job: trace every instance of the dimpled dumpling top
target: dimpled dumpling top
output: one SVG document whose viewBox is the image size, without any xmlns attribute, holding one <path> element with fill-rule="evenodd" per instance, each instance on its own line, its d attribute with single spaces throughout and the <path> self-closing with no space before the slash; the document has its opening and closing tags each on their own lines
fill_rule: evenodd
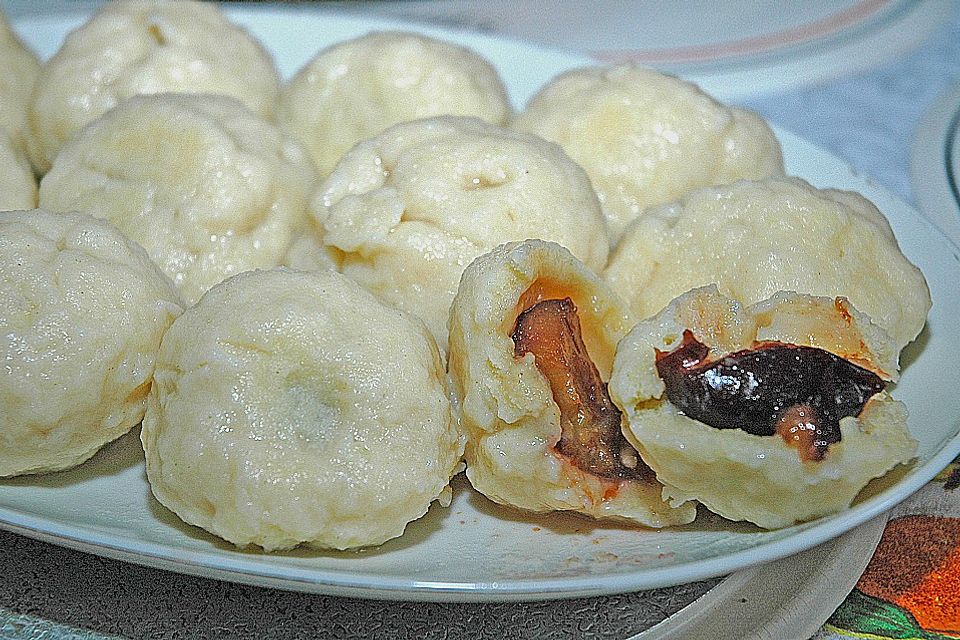
<svg viewBox="0 0 960 640">
<path fill-rule="evenodd" d="M 357 142 L 375 136 L 390 126 L 406 121 L 440 115 L 475 116 L 495 124 L 504 125 L 510 114 L 510 107 L 504 86 L 495 69 L 476 53 L 454 44 L 411 33 L 399 32 L 375 32 L 341 43 L 321 51 L 282 88 L 277 118 L 290 133 L 299 137 L 310 151 L 321 175 L 328 175 L 342 155 Z"/>
<path fill-rule="evenodd" d="M 586 174 L 555 145 L 538 138 L 497 127 L 475 118 L 447 116 L 402 123 L 357 146 L 347 154 L 317 192 L 312 203 L 313 235 L 303 241 L 317 245 L 311 253 L 329 255 L 339 269 L 382 299 L 423 319 L 445 349 L 447 314 L 464 268 L 477 256 L 504 242 L 536 237 L 561 243 L 593 270 L 603 269 L 609 249 L 602 215 Z M 311 266 L 301 245 L 288 259 L 292 267 Z"/>
<path fill-rule="evenodd" d="M 556 142 L 586 170 L 598 195 L 611 231 L 611 240 L 616 241 L 630 221 L 650 206 L 669 202 L 698 187 L 728 183 L 742 178 L 755 179 L 784 173 L 779 142 L 765 122 L 753 112 L 721 105 L 690 83 L 636 65 L 577 69 L 558 76 L 537 93 L 512 126 Z"/>
<path fill-rule="evenodd" d="M 304 543 L 314 547 L 339 549 L 378 544 L 402 534 L 407 524 L 425 513 L 432 501 L 449 499 L 449 480 L 459 464 L 464 446 L 452 416 L 443 365 L 434 342 L 420 321 L 382 304 L 345 277 L 332 271 L 308 273 L 276 269 L 239 274 L 214 288 L 175 322 L 163 339 L 155 379 L 141 433 L 149 482 L 157 499 L 184 519 L 238 545 L 257 545 L 267 550 L 285 549 Z"/>
<path fill-rule="evenodd" d="M 33 209 L 37 203 L 37 183 L 26 156 L 20 148 L 16 146 L 4 130 L 0 127 L 0 211 Z"/>
<path fill-rule="evenodd" d="M 692 288 L 716 282 L 721 292 L 747 305 L 764 299 L 783 289 L 821 296 L 844 296 L 892 336 L 899 350 L 916 337 L 922 328 L 932 301 L 923 274 L 902 255 L 888 222 L 873 204 L 857 193 L 817 189 L 797 178 L 771 178 L 757 182 L 748 181 L 695 191 L 676 203 L 652 209 L 639 218 L 625 233 L 602 277 L 629 302 L 641 319 L 655 314 L 675 297 Z"/>
<path fill-rule="evenodd" d="M 695 499 L 725 518 L 749 521 L 766 528 L 779 528 L 846 509 L 868 481 L 911 459 L 917 446 L 906 426 L 906 409 L 883 389 L 884 383 L 897 380 L 898 349 L 889 336 L 844 299 L 782 292 L 747 308 L 710 285 L 679 296 L 657 315 L 636 325 L 618 346 L 609 387 L 613 400 L 627 417 L 626 435 L 667 488 L 664 493 L 675 504 Z M 690 374 L 702 370 L 707 395 L 692 397 L 699 387 L 690 382 L 676 383 L 677 370 L 665 365 L 676 352 L 683 357 L 681 368 Z M 842 413 L 830 403 L 853 403 L 857 407 Z M 768 406 L 770 422 L 752 422 Z M 868 394 L 858 382 L 867 379 L 874 381 Z M 690 345 L 705 349 L 695 357 Z"/>
<path fill-rule="evenodd" d="M 83 126 L 132 96 L 159 93 L 208 93 L 236 97 L 252 110 L 265 116 L 272 116 L 276 107 L 279 77 L 269 53 L 246 32 L 228 21 L 215 3 L 191 1 L 126 0 L 107 3 L 85 24 L 68 35 L 60 50 L 43 66 L 32 98 L 28 117 L 32 137 L 30 151 L 31 160 L 40 173 L 46 172 L 62 146 Z"/>
<path fill-rule="evenodd" d="M 88 126 L 63 149 L 40 186 L 40 206 L 58 211 L 80 210 L 109 220 L 140 244 L 174 281 L 189 304 L 195 302 L 205 290 L 236 272 L 279 265 L 294 235 L 306 224 L 306 202 L 315 182 L 315 172 L 305 150 L 292 138 L 230 97 L 207 95 L 164 94 L 133 97 Z"/>
<path fill-rule="evenodd" d="M 616 345 L 634 323 L 624 303 L 566 249 L 553 243 L 530 240 L 505 244 L 476 259 L 465 271 L 450 313 L 449 373 L 461 408 L 461 423 L 467 437 L 467 475 L 474 487 L 495 502 L 533 511 L 571 510 L 599 518 L 613 518 L 655 527 L 691 522 L 696 514 L 692 503 L 674 509 L 660 498 L 663 489 L 621 434 L 621 416 L 605 392 Z"/>
<path fill-rule="evenodd" d="M 5 129 L 17 149 L 23 152 L 27 150 L 26 141 L 27 132 L 26 115 L 32 89 L 40 68 L 40 64 L 37 58 L 19 39 L 10 27 L 2 12 L 0 12 L 0 130 Z"/>
<path fill-rule="evenodd" d="M 41 210 L 0 212 L 0 362 L 0 476 L 58 470 L 81 464 L 105 444 L 122 435 L 141 420 L 161 337 L 181 311 L 181 301 L 172 284 L 151 261 L 143 250 L 106 222 L 80 214 L 53 214 Z"/>
</svg>

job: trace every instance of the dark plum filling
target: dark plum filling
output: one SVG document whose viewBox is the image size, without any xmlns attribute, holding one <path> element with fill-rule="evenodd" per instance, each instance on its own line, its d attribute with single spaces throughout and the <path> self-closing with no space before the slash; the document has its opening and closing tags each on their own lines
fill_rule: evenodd
<svg viewBox="0 0 960 640">
<path fill-rule="evenodd" d="M 801 459 L 809 461 L 823 460 L 829 445 L 841 439 L 839 422 L 843 417 L 859 415 L 869 398 L 884 389 L 885 382 L 875 374 L 825 350 L 809 347 L 772 342 L 760 343 L 749 349 L 729 354 L 715 361 L 707 361 L 709 348 L 697 340 L 690 331 L 685 331 L 681 345 L 670 352 L 656 352 L 656 369 L 666 386 L 666 394 L 671 403 L 691 418 L 720 429 L 739 428 L 757 436 L 780 434 L 787 443 L 798 448 Z"/>
<path fill-rule="evenodd" d="M 512 336 L 517 358 L 532 352 L 537 367 L 549 383 L 553 397 L 560 410 L 561 434 L 556 450 L 580 469 L 597 476 L 612 479 L 639 479 L 652 480 L 655 476 L 625 439 L 621 431 L 621 413 L 610 399 L 607 389 L 583 342 L 577 311 L 572 299 L 546 299 L 519 313 Z"/>
</svg>

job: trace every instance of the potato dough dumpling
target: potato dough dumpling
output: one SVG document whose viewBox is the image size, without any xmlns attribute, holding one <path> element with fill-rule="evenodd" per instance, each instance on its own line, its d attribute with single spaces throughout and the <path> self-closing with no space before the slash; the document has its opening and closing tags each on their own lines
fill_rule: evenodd
<svg viewBox="0 0 960 640">
<path fill-rule="evenodd" d="M 660 498 L 663 489 L 621 434 L 621 416 L 607 396 L 606 386 L 617 342 L 634 323 L 624 303 L 587 268 L 561 246 L 537 240 L 505 244 L 476 259 L 465 271 L 450 313 L 449 371 L 461 408 L 461 422 L 467 436 L 467 476 L 477 490 L 499 503 L 534 511 L 568 510 L 656 527 L 691 522 L 696 514 L 692 503 L 674 509 Z"/>
<path fill-rule="evenodd" d="M 357 142 L 375 136 L 390 126 L 406 121 L 441 115 L 475 116 L 498 125 L 505 124 L 510 114 L 510 107 L 504 86 L 495 69 L 479 55 L 458 45 L 407 32 L 375 32 L 338 44 L 322 51 L 298 72 L 281 90 L 277 119 L 291 134 L 299 137 L 309 149 L 321 175 L 328 176 L 341 156 Z"/>
<path fill-rule="evenodd" d="M 306 203 L 317 178 L 311 162 L 301 144 L 230 97 L 207 95 L 163 94 L 132 98 L 89 125 L 65 147 L 40 185 L 40 206 L 58 211 L 80 210 L 111 221 L 143 247 L 176 284 L 190 305 L 209 288 L 236 272 L 279 265 L 295 235 L 306 225 Z"/>
<path fill-rule="evenodd" d="M 81 27 L 69 34 L 61 48 L 43 67 L 37 80 L 28 115 L 31 134 L 30 160 L 41 173 L 46 172 L 62 146 L 85 125 L 132 96 L 159 93 L 206 93 L 232 96 L 257 113 L 271 118 L 275 110 L 279 88 L 279 76 L 267 51 L 244 30 L 231 23 L 214 3 L 187 1 L 129 0 L 107 3 Z"/>
<path fill-rule="evenodd" d="M 301 545 L 339 549 L 378 544 L 402 534 L 407 524 L 423 515 L 432 501 L 448 497 L 450 479 L 460 461 L 464 445 L 452 417 L 443 365 L 434 342 L 421 322 L 383 304 L 343 276 L 332 271 L 308 273 L 279 269 L 240 274 L 216 286 L 176 321 L 164 338 L 142 432 L 148 478 L 156 498 L 187 522 L 199 526 L 235 544 L 275 550 Z"/>
<path fill-rule="evenodd" d="M 11 29 L 2 12 L 0 12 L 0 130 L 5 129 L 18 151 L 26 153 L 27 147 L 26 142 L 27 132 L 26 115 L 33 86 L 40 69 L 40 64 L 36 56 L 25 46 Z"/>
<path fill-rule="evenodd" d="M 25 210 L 35 208 L 37 203 L 37 183 L 27 158 L 21 149 L 17 147 L 2 128 L 0 128 L 0 211 L 11 210 Z"/>
<path fill-rule="evenodd" d="M 725 518 L 749 521 L 766 528 L 779 528 L 846 509 L 868 481 L 911 459 L 917 446 L 906 426 L 906 409 L 884 390 L 886 383 L 897 379 L 898 349 L 890 337 L 843 298 L 822 298 L 782 291 L 746 309 L 711 285 L 681 295 L 656 316 L 637 324 L 619 344 L 609 386 L 614 403 L 624 411 L 628 425 L 624 433 L 667 488 L 664 493 L 675 504 L 695 499 Z"/>
<path fill-rule="evenodd" d="M 636 65 L 577 69 L 558 76 L 542 89 L 515 120 L 513 126 L 557 143 L 586 170 L 598 195 L 615 242 L 629 222 L 648 207 L 674 200 L 694 188 L 729 183 L 741 178 L 756 179 L 784 173 L 780 144 L 767 124 L 753 112 L 721 105 L 690 83 Z"/>
<path fill-rule="evenodd" d="M 586 174 L 556 146 L 539 138 L 497 127 L 475 118 L 445 116 L 396 125 L 375 138 L 359 144 L 345 156 L 313 198 L 314 235 L 306 240 L 318 245 L 313 254 L 327 254 L 337 268 L 386 301 L 423 319 L 445 349 L 447 316 L 463 270 L 476 257 L 502 243 L 536 237 L 562 244 L 591 269 L 600 270 L 605 265 L 609 246 L 602 215 Z M 300 247 L 287 259 L 291 267 L 310 267 L 309 252 Z"/>
<path fill-rule="evenodd" d="M 0 212 L 0 363 L 0 477 L 70 468 L 90 458 L 100 447 L 124 434 L 142 419 L 161 337 L 183 307 L 175 288 L 142 250 L 108 223 L 80 214 L 53 214 L 41 210 Z"/>
<path fill-rule="evenodd" d="M 612 256 L 602 277 L 629 302 L 637 317 L 646 318 L 662 309 L 675 297 L 695 287 L 716 283 L 721 292 L 750 305 L 785 289 L 820 296 L 844 296 L 892 336 L 899 350 L 916 337 L 922 328 L 932 301 L 923 274 L 903 256 L 887 220 L 870 201 L 855 193 L 829 189 L 820 190 L 797 178 L 770 178 L 759 182 L 743 181 L 731 185 L 697 190 L 676 203 L 650 209 L 629 228 Z"/>
</svg>

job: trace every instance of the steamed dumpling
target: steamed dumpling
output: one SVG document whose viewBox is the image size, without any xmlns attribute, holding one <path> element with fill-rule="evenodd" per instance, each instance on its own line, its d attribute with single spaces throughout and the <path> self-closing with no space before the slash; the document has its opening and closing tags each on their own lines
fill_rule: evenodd
<svg viewBox="0 0 960 640">
<path fill-rule="evenodd" d="M 461 422 L 468 439 L 466 451 L 467 475 L 474 487 L 495 502 L 533 511 L 575 511 L 598 518 L 622 520 L 654 527 L 691 522 L 696 514 L 692 503 L 674 508 L 661 499 L 662 487 L 621 433 L 621 416 L 607 396 L 606 388 L 617 343 L 633 324 L 633 318 L 622 301 L 566 249 L 554 243 L 530 240 L 505 244 L 476 259 L 465 271 L 450 313 L 449 371 L 461 409 Z"/>
<path fill-rule="evenodd" d="M 691 84 L 640 66 L 627 65 L 578 69 L 562 74 L 543 87 L 513 123 L 514 127 L 557 143 L 586 170 L 596 190 L 611 231 L 611 240 L 616 241 L 629 223 L 648 207 L 672 201 L 695 188 L 732 182 L 741 178 L 756 179 L 784 173 L 780 145 L 768 125 L 753 112 L 720 104 Z"/>
<path fill-rule="evenodd" d="M 26 114 L 33 86 L 40 69 L 40 64 L 35 54 L 24 45 L 10 27 L 2 12 L 0 12 L 0 131 L 5 130 L 17 152 L 25 153 L 27 148 L 26 143 L 27 133 Z"/>
<path fill-rule="evenodd" d="M 384 305 L 343 276 L 331 271 L 308 273 L 279 269 L 240 274 L 217 286 L 178 319 L 164 337 L 141 434 L 149 482 L 157 499 L 184 519 L 238 545 L 257 545 L 267 550 L 285 549 L 304 543 L 312 547 L 341 549 L 378 544 L 402 534 L 407 524 L 423 515 L 434 500 L 450 498 L 448 484 L 459 463 L 464 446 L 452 416 L 442 361 L 434 341 L 419 321 Z"/>
<path fill-rule="evenodd" d="M 510 114 L 510 107 L 504 86 L 495 69 L 479 55 L 461 46 L 412 33 L 400 32 L 375 32 L 341 43 L 320 52 L 286 84 L 281 93 L 278 119 L 291 134 L 300 138 L 309 150 L 321 175 L 328 175 L 345 152 L 359 141 L 375 136 L 390 126 L 406 121 L 441 115 L 475 116 L 497 125 L 505 124 Z"/>
<path fill-rule="evenodd" d="M 34 209 L 37 204 L 37 183 L 29 163 L 24 153 L 11 139 L 1 127 L 0 130 L 0 211 Z"/>
<path fill-rule="evenodd" d="M 911 459 L 917 446 L 906 426 L 906 409 L 884 389 L 898 377 L 898 348 L 889 335 L 843 298 L 821 298 L 784 291 L 747 308 L 710 286 L 682 294 L 655 316 L 636 325 L 618 346 L 609 386 L 611 397 L 627 418 L 626 436 L 666 488 L 664 493 L 673 505 L 695 500 L 728 519 L 749 521 L 766 528 L 777 528 L 834 513 L 848 507 L 868 481 Z"/>
<path fill-rule="evenodd" d="M 0 212 L 0 360 L 5 364 L 0 369 L 0 477 L 64 469 L 83 463 L 106 443 L 124 434 L 142 419 L 161 337 L 183 308 L 173 284 L 158 270 L 143 250 L 106 222 L 75 213 L 57 214 L 33 210 Z"/>
<path fill-rule="evenodd" d="M 661 310 L 675 297 L 695 287 L 716 283 L 721 292 L 745 304 L 752 304 L 784 289 L 820 296 L 843 296 L 891 335 L 899 349 L 915 338 L 922 328 L 932 301 L 923 274 L 902 254 L 887 220 L 870 201 L 855 193 L 815 188 L 798 178 L 771 178 L 756 182 L 748 181 L 695 191 L 678 202 L 649 210 L 628 229 L 610 260 L 602 277 L 627 300 L 638 317 L 646 318 Z"/>
<path fill-rule="evenodd" d="M 236 272 L 279 265 L 295 235 L 306 225 L 306 203 L 316 181 L 314 168 L 301 144 L 231 97 L 207 95 L 161 94 L 131 98 L 83 129 L 62 151 L 40 185 L 40 206 L 57 211 L 80 210 L 110 221 L 143 247 L 178 287 L 188 303 L 193 303 L 209 288 Z"/>
<path fill-rule="evenodd" d="M 30 105 L 31 160 L 40 173 L 45 173 L 64 144 L 85 125 L 132 96 L 161 93 L 206 93 L 232 96 L 257 113 L 269 117 L 274 114 L 279 87 L 279 76 L 267 51 L 244 30 L 232 24 L 214 3 L 192 1 L 126 0 L 107 3 L 81 27 L 69 34 L 61 48 L 42 68 Z"/>
<path fill-rule="evenodd" d="M 602 270 L 608 254 L 608 241 L 602 215 L 586 174 L 555 145 L 538 138 L 498 127 L 474 118 L 446 116 L 399 124 L 351 149 L 317 192 L 312 202 L 313 234 L 303 239 L 287 261 L 293 267 L 312 267 L 329 262 L 382 299 L 423 319 L 444 349 L 448 311 L 464 269 L 474 258 L 507 241 L 540 238 L 562 244 L 591 269 Z"/>
</svg>

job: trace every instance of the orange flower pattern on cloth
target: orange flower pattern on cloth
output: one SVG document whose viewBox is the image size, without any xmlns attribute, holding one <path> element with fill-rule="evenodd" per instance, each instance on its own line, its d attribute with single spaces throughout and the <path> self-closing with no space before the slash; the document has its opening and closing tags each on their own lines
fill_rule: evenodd
<svg viewBox="0 0 960 640">
<path fill-rule="evenodd" d="M 850 638 L 938 640 L 960 638 L 960 488 L 960 457 L 932 482 L 893 512 L 873 557 L 854 589 L 827 622 L 815 639 Z"/>
</svg>

